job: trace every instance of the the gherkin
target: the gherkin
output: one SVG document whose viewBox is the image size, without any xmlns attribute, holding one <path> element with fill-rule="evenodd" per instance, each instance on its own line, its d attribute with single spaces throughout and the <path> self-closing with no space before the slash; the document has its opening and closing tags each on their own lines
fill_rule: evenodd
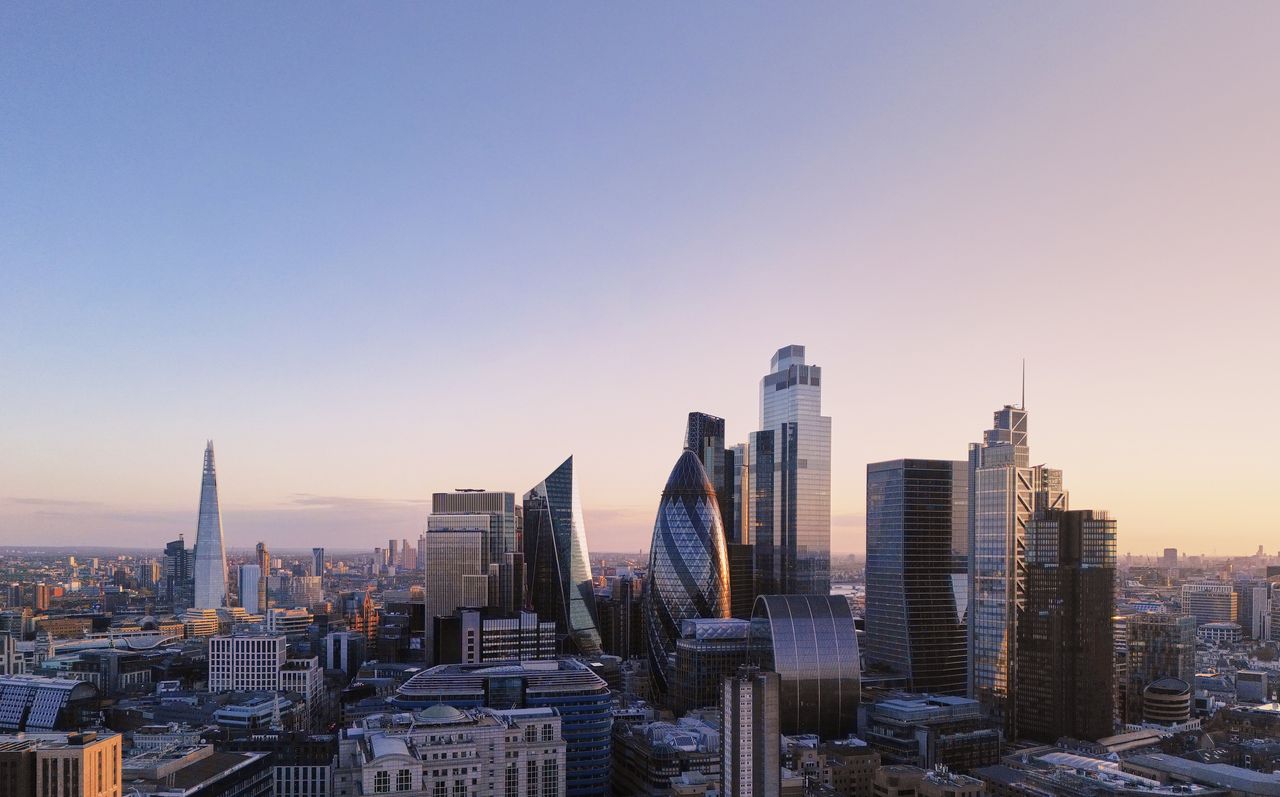
<svg viewBox="0 0 1280 797">
<path fill-rule="evenodd" d="M 645 608 L 647 649 L 655 686 L 660 695 L 668 692 L 668 656 L 674 649 L 683 620 L 702 618 L 728 618 L 730 614 L 730 586 L 725 537 L 716 495 L 702 464 L 694 452 L 686 449 L 679 457 L 663 491 L 655 523 L 651 548 Z"/>
</svg>

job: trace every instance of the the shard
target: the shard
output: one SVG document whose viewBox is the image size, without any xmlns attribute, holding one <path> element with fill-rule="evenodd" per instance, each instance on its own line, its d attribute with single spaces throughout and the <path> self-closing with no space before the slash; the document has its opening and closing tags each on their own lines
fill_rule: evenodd
<svg viewBox="0 0 1280 797">
<path fill-rule="evenodd" d="M 226 601 L 227 583 L 227 573 L 225 549 L 218 501 L 213 443 L 209 441 L 205 450 L 193 572 L 194 578 L 194 609 L 215 609 L 223 607 Z"/>
<path fill-rule="evenodd" d="M 705 618 L 728 618 L 730 614 L 730 586 L 725 537 L 715 491 L 701 462 L 693 451 L 686 449 L 678 459 L 663 490 L 653 532 L 645 609 L 647 642 L 651 670 L 658 692 L 665 694 L 668 688 L 668 654 L 673 653 L 683 620 Z"/>
<path fill-rule="evenodd" d="M 598 628 L 594 592 L 580 499 L 573 468 L 573 457 L 569 458 L 523 497 L 524 522 L 523 545 L 527 565 L 528 597 L 540 617 L 555 621 L 562 651 L 589 656 L 601 654 L 601 639 Z"/>
</svg>

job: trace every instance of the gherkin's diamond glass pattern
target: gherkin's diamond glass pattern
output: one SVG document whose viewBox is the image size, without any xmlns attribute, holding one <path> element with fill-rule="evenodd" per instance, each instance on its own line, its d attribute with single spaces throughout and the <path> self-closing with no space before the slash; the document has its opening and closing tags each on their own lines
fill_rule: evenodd
<svg viewBox="0 0 1280 797">
<path fill-rule="evenodd" d="M 682 621 L 690 618 L 729 618 L 730 598 L 726 543 L 716 496 L 702 464 L 692 450 L 686 450 L 680 455 L 663 492 L 654 527 L 646 602 L 646 630 L 650 664 L 656 687 L 661 694 L 668 692 L 669 656 L 674 650 Z"/>
</svg>

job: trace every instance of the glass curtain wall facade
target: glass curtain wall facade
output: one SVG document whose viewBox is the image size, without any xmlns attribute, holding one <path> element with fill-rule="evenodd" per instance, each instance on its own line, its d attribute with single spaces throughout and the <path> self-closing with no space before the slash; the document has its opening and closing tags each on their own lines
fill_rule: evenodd
<svg viewBox="0 0 1280 797">
<path fill-rule="evenodd" d="M 805 346 L 791 345 L 779 349 L 771 359 L 771 372 L 761 380 L 760 432 L 752 436 L 751 447 L 769 444 L 773 458 L 770 486 L 758 478 L 756 486 L 762 492 L 754 497 L 758 508 L 767 497 L 772 512 L 753 518 L 754 542 L 767 547 L 757 565 L 760 594 L 828 594 L 830 590 L 830 488 L 831 417 L 821 415 L 821 368 L 805 363 Z M 762 463 L 753 462 L 752 473 Z"/>
<path fill-rule="evenodd" d="M 969 606 L 968 625 L 969 691 L 994 718 L 1001 720 L 1010 736 L 1017 725 L 1011 695 L 1015 679 L 1018 614 L 1025 608 L 1026 572 L 1026 525 L 1038 509 L 1066 509 L 1068 496 L 1062 488 L 1060 471 L 1029 466 L 1027 411 L 1021 408 L 1006 406 L 994 414 L 993 428 L 984 432 L 984 442 L 969 445 Z"/>
<path fill-rule="evenodd" d="M 786 735 L 815 734 L 824 739 L 843 739 L 856 730 L 860 685 L 860 659 L 855 624 L 848 600 L 842 596 L 790 595 L 761 595 L 757 600 L 751 623 L 749 654 L 752 664 L 780 675 L 779 718 L 781 732 Z"/>
<path fill-rule="evenodd" d="M 193 607 L 199 609 L 214 609 L 223 607 L 226 603 L 227 593 L 227 566 L 217 489 L 213 443 L 209 440 L 205 451 L 193 572 L 194 580 L 194 598 Z"/>
<path fill-rule="evenodd" d="M 1027 570 L 1026 607 L 1018 624 L 1016 706 L 1017 735 L 1053 744 L 1062 736 L 1093 741 L 1113 734 L 1114 728 L 1114 597 L 1116 568 L 1116 522 L 1105 512 L 1048 510 L 1037 514 L 1027 527 Z"/>
<path fill-rule="evenodd" d="M 655 689 L 659 695 L 667 695 L 669 688 L 669 656 L 673 654 L 683 620 L 703 618 L 728 618 L 730 613 L 730 592 L 728 559 L 716 494 L 701 462 L 693 451 L 686 449 L 678 459 L 663 490 L 652 537 L 645 606 L 646 643 Z"/>
<path fill-rule="evenodd" d="M 968 462 L 958 461 L 903 459 L 867 465 L 866 659 L 869 664 L 882 666 L 907 677 L 912 691 L 961 696 L 967 692 L 967 645 L 961 604 L 955 591 L 956 574 L 966 572 L 961 558 L 967 536 Z"/>
<path fill-rule="evenodd" d="M 573 457 L 569 458 L 523 497 L 524 524 L 523 539 L 527 578 L 527 593 L 538 616 L 555 621 L 563 650 L 589 656 L 600 655 L 602 651 L 580 498 L 573 470 Z"/>
<path fill-rule="evenodd" d="M 434 493 L 432 497 L 432 515 L 484 514 L 490 518 L 484 541 L 485 565 L 502 563 L 504 554 L 517 552 L 517 513 L 514 493 L 468 489 L 444 493 Z"/>
<path fill-rule="evenodd" d="M 1193 684 L 1195 675 L 1196 627 L 1195 617 L 1185 614 L 1145 613 L 1129 616 L 1126 620 L 1127 673 L 1125 718 L 1128 723 L 1141 723 L 1143 715 L 1143 691 L 1149 685 L 1166 677 Z"/>
</svg>

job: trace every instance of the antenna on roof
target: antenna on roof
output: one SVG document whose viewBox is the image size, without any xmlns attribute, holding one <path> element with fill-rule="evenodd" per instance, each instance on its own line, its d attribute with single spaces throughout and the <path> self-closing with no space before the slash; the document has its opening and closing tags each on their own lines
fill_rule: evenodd
<svg viewBox="0 0 1280 797">
<path fill-rule="evenodd" d="M 1026 407 L 1025 400 L 1025 385 L 1026 379 L 1025 356 L 1022 360 L 1021 398 L 1020 410 L 1021 409 L 1025 411 Z"/>
</svg>

